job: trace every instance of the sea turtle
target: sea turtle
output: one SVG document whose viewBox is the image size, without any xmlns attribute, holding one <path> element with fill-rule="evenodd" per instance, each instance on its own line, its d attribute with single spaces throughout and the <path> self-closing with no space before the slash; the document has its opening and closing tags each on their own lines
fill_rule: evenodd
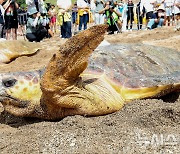
<svg viewBox="0 0 180 154">
<path fill-rule="evenodd" d="M 30 56 L 36 53 L 40 48 L 39 44 L 35 43 L 28 42 L 28 41 L 7 40 L 1 40 L 0 43 L 0 63 L 8 63 L 14 59 L 21 56 Z"/>
<path fill-rule="evenodd" d="M 17 116 L 28 117 L 36 117 L 51 120 L 60 119 L 66 116 L 73 115 L 79 115 L 94 116 L 103 115 L 120 110 L 124 104 L 134 99 L 138 99 L 152 97 L 158 97 L 173 91 L 180 89 L 180 53 L 174 50 L 160 47 L 151 46 L 140 44 L 112 44 L 104 46 L 98 46 L 103 39 L 107 26 L 103 25 L 97 25 L 99 26 L 94 26 L 74 36 L 66 41 L 64 45 L 61 46 L 59 50 L 51 59 L 46 69 L 32 72 L 25 72 L 5 73 L 0 75 L 0 99 L 5 111 Z"/>
</svg>

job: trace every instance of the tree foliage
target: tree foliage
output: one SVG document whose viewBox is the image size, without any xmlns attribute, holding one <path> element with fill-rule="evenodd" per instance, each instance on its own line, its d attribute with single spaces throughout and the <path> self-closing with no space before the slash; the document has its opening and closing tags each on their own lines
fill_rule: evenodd
<svg viewBox="0 0 180 154">
<path fill-rule="evenodd" d="M 16 0 L 16 2 L 20 5 L 18 6 L 22 6 L 20 7 L 24 6 L 22 7 L 26 6 L 25 0 Z"/>
</svg>

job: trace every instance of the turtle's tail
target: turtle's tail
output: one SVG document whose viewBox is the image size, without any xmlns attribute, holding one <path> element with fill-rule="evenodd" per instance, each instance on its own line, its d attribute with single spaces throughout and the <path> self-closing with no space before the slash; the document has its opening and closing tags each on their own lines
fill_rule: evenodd
<svg viewBox="0 0 180 154">
<path fill-rule="evenodd" d="M 73 83 L 78 79 L 80 74 L 86 69 L 88 61 L 88 58 L 93 51 L 101 42 L 104 38 L 104 35 L 107 29 L 107 25 L 97 25 L 79 33 L 66 41 L 65 44 L 62 45 L 57 53 L 53 55 L 47 67 L 41 83 L 42 90 L 45 89 L 49 91 L 61 90 L 64 89 Z"/>
</svg>

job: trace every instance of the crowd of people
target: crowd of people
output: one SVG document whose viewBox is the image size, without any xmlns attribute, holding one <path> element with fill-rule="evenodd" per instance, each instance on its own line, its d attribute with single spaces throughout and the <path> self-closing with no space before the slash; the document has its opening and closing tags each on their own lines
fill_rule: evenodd
<svg viewBox="0 0 180 154">
<path fill-rule="evenodd" d="M 80 31 L 87 29 L 88 23 L 97 24 L 108 24 L 108 34 L 114 34 L 115 32 L 119 32 L 132 31 L 136 22 L 138 30 L 143 28 L 143 22 L 146 21 L 144 29 L 151 29 L 165 25 L 172 25 L 176 22 L 176 26 L 179 22 L 180 18 L 180 0 L 141 0 L 136 4 L 131 0 L 120 0 L 122 1 L 114 0 L 78 0 L 74 3 L 70 0 L 57 0 L 57 4 L 55 5 L 45 2 L 45 0 L 26 0 L 27 9 L 20 7 L 16 0 L 0 0 L 0 38 L 4 38 L 8 40 L 12 39 L 15 40 L 17 39 L 17 32 L 19 27 L 25 34 L 25 38 L 30 41 L 33 42 L 33 41 L 38 42 L 48 37 L 52 37 L 60 29 L 60 38 L 69 38 Z"/>
</svg>

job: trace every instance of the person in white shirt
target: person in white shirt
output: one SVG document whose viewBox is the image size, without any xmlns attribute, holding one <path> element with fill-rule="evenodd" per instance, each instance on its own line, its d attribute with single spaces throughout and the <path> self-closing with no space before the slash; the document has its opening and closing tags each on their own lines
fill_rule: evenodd
<svg viewBox="0 0 180 154">
<path fill-rule="evenodd" d="M 103 9 L 105 5 L 105 4 L 104 0 L 94 0 L 95 6 L 95 24 L 104 24 L 104 14 L 99 14 L 99 11 Z"/>
<path fill-rule="evenodd" d="M 87 29 L 87 25 L 89 18 L 89 14 L 88 16 L 90 5 L 88 1 L 89 0 L 77 0 L 77 4 L 79 17 L 79 31 L 83 30 L 82 29 L 82 24 L 84 26 L 84 30 Z"/>
<path fill-rule="evenodd" d="M 173 14 L 175 17 L 175 25 L 178 30 L 180 26 L 180 0 L 174 0 Z"/>
<path fill-rule="evenodd" d="M 36 8 L 38 12 L 42 13 L 40 14 L 47 13 L 46 8 L 45 10 L 45 5 L 43 0 L 26 0 L 27 8 L 27 13 L 28 13 L 34 8 Z"/>
<path fill-rule="evenodd" d="M 71 26 L 72 28 L 71 21 L 71 15 L 70 11 L 72 6 L 72 4 L 71 0 L 57 0 L 57 5 L 59 9 L 59 13 L 57 14 L 61 14 L 63 18 L 62 24 L 61 27 L 61 38 L 70 38 L 72 35 Z"/>
<path fill-rule="evenodd" d="M 170 25 L 170 21 L 172 18 L 173 6 L 174 0 L 165 0 L 165 5 L 166 17 L 168 24 L 169 27 Z"/>
<path fill-rule="evenodd" d="M 155 0 L 141 0 L 140 8 L 141 14 L 142 16 L 143 12 L 143 6 L 144 6 L 146 13 L 146 20 L 148 24 L 149 18 L 150 20 L 153 16 L 154 7 L 155 1 Z"/>
</svg>

